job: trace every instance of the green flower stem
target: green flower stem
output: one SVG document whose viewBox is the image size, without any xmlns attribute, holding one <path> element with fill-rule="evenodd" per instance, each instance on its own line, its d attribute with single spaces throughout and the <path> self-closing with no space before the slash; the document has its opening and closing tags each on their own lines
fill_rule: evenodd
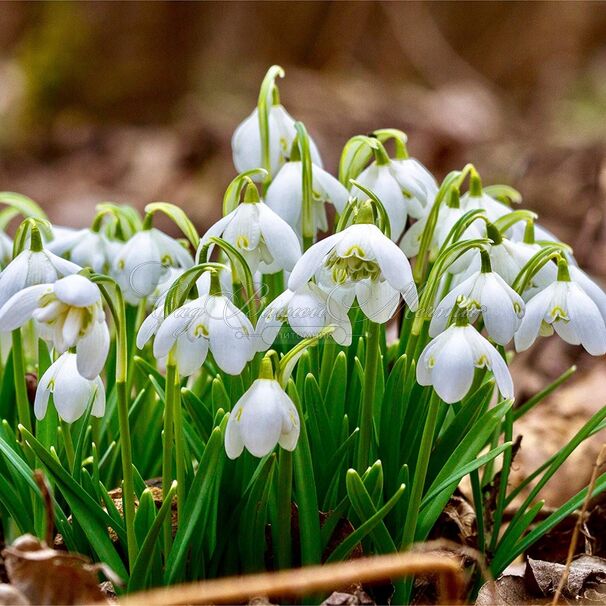
<svg viewBox="0 0 606 606">
<path fill-rule="evenodd" d="M 427 471 L 432 448 L 439 408 L 441 401 L 438 395 L 434 392 L 431 397 L 428 410 L 422 437 L 417 461 L 415 466 L 413 479 L 401 544 L 401 550 L 406 550 L 412 545 L 415 539 L 415 534 Z"/>
<path fill-rule="evenodd" d="M 303 196 L 302 211 L 302 222 L 303 250 L 305 251 L 312 245 L 316 230 L 314 214 L 313 197 L 313 176 L 308 133 L 301 121 L 294 124 L 297 131 L 297 138 L 302 165 L 302 192 Z"/>
<path fill-rule="evenodd" d="M 135 563 L 138 551 L 134 522 L 135 512 L 135 497 L 132 452 L 129 418 L 129 396 L 127 383 L 128 371 L 128 346 L 125 305 L 123 295 L 119 286 L 110 278 L 96 274 L 92 277 L 100 289 L 114 319 L 116 330 L 116 348 L 117 352 L 116 369 L 116 381 L 115 386 L 117 397 L 117 402 L 121 455 L 123 475 L 123 498 L 124 516 L 127 535 L 127 546 L 129 565 L 129 570 Z M 113 297 L 108 292 L 104 283 L 108 283 L 114 286 Z"/>
<path fill-rule="evenodd" d="M 21 333 L 20 329 L 15 329 L 12 334 L 13 370 L 19 422 L 29 431 L 31 431 L 31 421 L 29 399 L 28 400 L 25 372 L 25 360 Z"/>
<path fill-rule="evenodd" d="M 366 470 L 371 461 L 371 454 L 373 430 L 373 413 L 375 392 L 377 373 L 379 372 L 380 325 L 369 320 L 367 329 L 368 339 L 367 337 L 365 360 L 365 367 L 364 371 L 365 375 L 363 397 L 359 420 L 360 433 L 357 457 L 357 469 L 361 474 Z"/>
<path fill-rule="evenodd" d="M 60 424 L 61 426 L 61 432 L 63 436 L 64 447 L 69 469 L 74 472 L 75 455 L 72 437 L 71 435 L 70 426 L 67 422 L 61 420 Z"/>
<path fill-rule="evenodd" d="M 177 502 L 178 522 L 180 521 L 185 501 L 185 441 L 183 427 L 182 405 L 180 395 L 180 384 L 178 372 L 175 370 L 172 384 L 168 384 L 168 376 L 167 378 L 166 391 L 167 407 L 171 407 L 173 414 L 176 472 L 177 480 Z M 171 402 L 169 406 L 168 402 L 169 398 Z"/>
<path fill-rule="evenodd" d="M 281 449 L 279 454 L 277 508 L 277 541 L 276 550 L 277 554 L 278 568 L 283 569 L 289 569 L 292 565 L 292 546 L 291 513 L 292 488 L 293 468 L 293 458 L 291 452 Z"/>
<path fill-rule="evenodd" d="M 169 358 L 166 369 L 166 382 L 164 415 L 163 438 L 162 471 L 162 480 L 163 492 L 167 488 L 171 486 L 173 480 L 172 473 L 172 457 L 174 422 L 174 387 L 176 380 L 176 367 L 173 357 L 169 353 Z M 163 527 L 163 531 L 165 555 L 168 556 L 172 542 L 172 522 L 169 515 L 165 521 Z"/>
</svg>

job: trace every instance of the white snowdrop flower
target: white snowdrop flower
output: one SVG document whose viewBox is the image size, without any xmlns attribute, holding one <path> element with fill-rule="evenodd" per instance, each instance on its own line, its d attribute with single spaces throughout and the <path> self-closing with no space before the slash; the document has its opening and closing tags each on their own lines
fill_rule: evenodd
<svg viewBox="0 0 606 606">
<path fill-rule="evenodd" d="M 13 245 L 12 239 L 4 232 L 0 230 L 0 268 L 4 268 L 12 259 Z"/>
<path fill-rule="evenodd" d="M 482 270 L 475 273 L 451 290 L 441 301 L 432 316 L 429 329 L 429 336 L 434 337 L 445 330 L 452 312 L 458 306 L 465 307 L 465 311 L 472 322 L 481 314 L 488 334 L 492 340 L 499 344 L 504 345 L 510 341 L 519 327 L 524 311 L 525 305 L 523 299 L 507 284 L 503 278 L 491 269 L 487 253 L 483 252 L 484 258 Z"/>
<path fill-rule="evenodd" d="M 330 270 L 333 280 L 337 286 L 353 282 L 358 303 L 367 317 L 377 323 L 385 322 L 393 315 L 402 296 L 411 309 L 416 309 L 418 302 L 417 293 L 409 263 L 402 251 L 372 223 L 357 223 L 317 243 L 305 252 L 293 270 L 289 279 L 288 288 L 292 291 L 296 291 L 309 281 L 312 276 L 322 268 Z M 364 207 L 358 216 L 362 221 L 362 213 L 371 212 L 368 207 Z"/>
<path fill-rule="evenodd" d="M 380 164 L 375 161 L 362 171 L 356 179 L 358 183 L 373 192 L 382 203 L 389 218 L 392 240 L 398 241 L 406 225 L 408 213 L 408 200 L 393 173 L 391 167 L 391 162 Z M 364 200 L 367 195 L 354 185 L 351 190 L 351 195 Z"/>
<path fill-rule="evenodd" d="M 263 161 L 258 109 L 256 108 L 236 129 L 231 140 L 234 166 L 239 173 L 264 166 Z M 275 175 L 279 168 L 286 160 L 291 149 L 292 144 L 296 136 L 295 121 L 281 104 L 276 104 L 271 106 L 268 113 L 269 137 L 269 149 L 271 174 Z M 310 136 L 309 140 L 312 162 L 321 167 L 322 163 L 316 146 Z"/>
<path fill-rule="evenodd" d="M 515 336 L 515 347 L 519 352 L 528 349 L 540 334 L 546 336 L 552 334 L 554 330 L 565 341 L 573 345 L 582 345 L 590 355 L 603 355 L 606 351 L 606 315 L 606 295 L 597 285 L 593 284 L 587 276 L 581 277 L 580 283 L 572 280 L 569 271 L 562 262 L 558 267 L 558 279 L 527 301 L 525 315 Z M 570 268 L 578 280 L 581 271 Z M 586 287 L 581 286 L 584 282 Z"/>
<path fill-rule="evenodd" d="M 460 203 L 464 213 L 476 209 L 484 210 L 488 219 L 492 222 L 512 212 L 512 209 L 506 204 L 494 198 L 482 191 L 472 193 L 471 191 L 465 193 L 461 198 Z"/>
<path fill-rule="evenodd" d="M 112 264 L 121 247 L 119 243 L 110 240 L 104 233 L 85 228 L 54 239 L 47 244 L 47 249 L 55 254 L 64 257 L 68 255 L 70 260 L 82 267 L 90 267 L 97 273 L 109 273 Z"/>
<path fill-rule="evenodd" d="M 83 377 L 78 371 L 77 354 L 65 352 L 47 369 L 38 383 L 34 405 L 34 413 L 38 420 L 43 419 L 47 411 L 49 396 L 53 394 L 53 401 L 59 417 L 68 423 L 72 423 L 78 420 L 85 412 L 88 405 L 92 403 L 91 416 L 102 417 L 105 411 L 105 390 L 102 379 L 98 376 L 91 380 Z"/>
<path fill-rule="evenodd" d="M 513 398 L 514 393 L 513 382 L 507 365 L 496 349 L 470 324 L 462 325 L 453 324 L 429 343 L 421 353 L 416 371 L 418 384 L 425 386 L 431 385 L 442 400 L 447 403 L 459 402 L 468 393 L 472 385 L 476 368 L 486 368 L 492 372 L 501 395 L 507 399 Z"/>
<path fill-rule="evenodd" d="M 439 189 L 439 187 L 434 177 L 424 165 L 414 158 L 408 158 L 404 159 L 391 159 L 391 171 L 402 190 L 408 193 L 407 202 L 408 214 L 415 219 L 419 219 L 426 215 L 430 207 L 432 206 Z"/>
<path fill-rule="evenodd" d="M 295 333 L 304 339 L 315 336 L 327 326 L 331 325 L 335 326 L 335 330 L 331 333 L 332 338 L 341 345 L 347 346 L 351 344 L 352 336 L 352 330 L 347 311 L 337 300 L 331 298 L 313 282 L 302 285 L 296 292 L 287 289 L 265 308 L 258 321 L 256 329 L 258 351 L 265 351 L 273 344 L 283 323 L 287 321 Z"/>
<path fill-rule="evenodd" d="M 38 250 L 26 249 L 17 255 L 5 268 L 0 274 L 0 307 L 6 303 L 11 297 L 23 289 L 34 285 L 54 283 L 59 278 L 79 272 L 81 267 L 70 261 L 65 260 L 45 249 Z"/>
<path fill-rule="evenodd" d="M 253 274 L 258 270 L 263 274 L 272 274 L 281 270 L 290 271 L 301 256 L 301 248 L 297 235 L 289 224 L 263 202 L 259 201 L 256 187 L 250 183 L 246 190 L 244 201 L 234 210 L 221 219 L 210 228 L 200 240 L 200 246 L 204 246 L 211 237 L 220 237 L 232 245 L 242 254 Z"/>
<path fill-rule="evenodd" d="M 42 337 L 51 343 L 60 354 L 75 346 L 77 356 L 78 370 L 83 377 L 93 380 L 102 371 L 109 349 L 109 332 L 105 318 L 101 293 L 97 285 L 81 275 L 70 275 L 51 284 L 39 284 L 22 289 L 0 308 L 0 331 L 14 330 L 32 318 L 36 321 Z"/>
<path fill-rule="evenodd" d="M 226 373 L 236 375 L 240 373 L 256 352 L 254 345 L 254 328 L 244 313 L 240 310 L 223 294 L 210 294 L 201 296 L 184 304 L 165 318 L 157 329 L 153 348 L 154 356 L 158 359 L 165 359 L 174 345 L 177 363 L 182 374 L 187 375 L 191 374 L 203 364 L 209 349 L 219 367 Z M 147 339 L 141 332 L 137 345 L 142 346 Z M 210 288 L 212 293 L 220 293 L 218 282 Z"/>
<path fill-rule="evenodd" d="M 122 246 L 115 259 L 112 270 L 112 275 L 121 287 L 126 301 L 135 304 L 152 294 L 162 280 L 168 267 L 187 269 L 193 266 L 193 258 L 181 243 L 156 228 L 150 228 L 137 233 Z"/>
<path fill-rule="evenodd" d="M 228 419 L 225 436 L 225 447 L 227 456 L 231 459 L 238 458 L 245 448 L 254 456 L 261 458 L 270 453 L 278 444 L 287 451 L 293 451 L 296 447 L 300 431 L 300 419 L 295 405 L 273 376 L 270 362 L 265 358 L 262 363 L 260 376 L 237 402 Z"/>
<path fill-rule="evenodd" d="M 435 257 L 444 244 L 451 230 L 457 222 L 465 213 L 464 209 L 457 207 L 445 206 L 440 208 L 430 247 L 430 253 Z M 427 221 L 427 216 L 414 223 L 406 232 L 400 243 L 400 247 L 409 259 L 418 255 L 423 234 Z M 483 221 L 478 219 L 468 226 L 459 239 L 459 242 L 483 237 L 485 230 Z M 449 268 L 450 273 L 459 273 L 466 270 L 474 258 L 474 251 L 470 250 L 462 254 Z"/>
<path fill-rule="evenodd" d="M 302 233 L 302 217 L 303 195 L 302 178 L 303 170 L 301 160 L 287 162 L 279 171 L 268 188 L 265 198 L 265 203 L 292 227 L 300 237 Z M 325 204 L 332 203 L 340 214 L 343 210 L 349 197 L 349 191 L 334 177 L 318 166 L 312 164 L 313 212 L 314 232 L 328 230 L 328 225 Z"/>
</svg>

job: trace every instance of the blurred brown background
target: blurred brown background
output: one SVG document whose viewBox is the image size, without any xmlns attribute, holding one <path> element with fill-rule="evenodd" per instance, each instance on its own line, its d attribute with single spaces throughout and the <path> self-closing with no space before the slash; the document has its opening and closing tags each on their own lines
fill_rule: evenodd
<svg viewBox="0 0 606 606">
<path fill-rule="evenodd" d="M 184 206 L 201 229 L 217 218 L 224 187 L 234 175 L 229 144 L 234 127 L 253 109 L 261 79 L 270 63 L 283 64 L 288 75 L 280 84 L 282 100 L 292 114 L 304 121 L 318 142 L 328 168 L 335 170 L 341 147 L 350 136 L 390 125 L 409 132 L 411 152 L 439 176 L 472 160 L 488 183 L 506 182 L 523 191 L 524 205 L 541 212 L 542 222 L 573 245 L 579 262 L 600 278 L 606 278 L 606 3 L 452 2 L 448 3 L 384 2 L 157 2 L 4 2 L 0 4 L 0 189 L 23 192 L 43 204 L 54 222 L 82 227 L 90 221 L 95 203 L 108 199 L 142 206 L 153 200 L 166 200 Z M 530 356 L 518 357 L 520 398 L 577 360 L 583 371 L 574 386 L 541 407 L 529 421 L 520 464 L 540 459 L 606 400 L 606 374 L 603 360 L 592 360 L 552 338 Z M 557 484 L 553 499 L 565 498 L 583 480 L 594 456 L 592 449 L 582 451 L 570 465 L 571 482 Z"/>
</svg>

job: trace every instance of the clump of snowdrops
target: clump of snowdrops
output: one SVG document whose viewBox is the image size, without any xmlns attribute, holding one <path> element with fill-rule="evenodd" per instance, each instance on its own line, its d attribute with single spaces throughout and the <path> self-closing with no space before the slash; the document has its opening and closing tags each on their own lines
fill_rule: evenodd
<svg viewBox="0 0 606 606">
<path fill-rule="evenodd" d="M 476 516 L 477 546 L 495 575 L 582 503 L 585 490 L 538 522 L 541 490 L 576 446 L 605 426 L 606 408 L 597 412 L 568 444 L 515 488 L 508 482 L 516 422 L 574 372 L 572 368 L 528 401 L 517 401 L 507 360 L 551 333 L 598 356 L 606 352 L 606 294 L 577 266 L 570 248 L 538 225 L 534 212 L 512 208 L 521 196 L 508 185 L 485 186 L 473 165 L 449 173 L 440 184 L 408 151 L 406 134 L 393 128 L 351 138 L 344 146 L 337 177 L 326 170 L 312 137 L 281 105 L 276 81 L 284 72 L 274 65 L 262 83 L 257 107 L 232 136 L 234 165 L 239 173 L 226 189 L 222 218 L 201 236 L 181 208 L 161 201 L 147 205 L 143 218 L 128 205 L 100 203 L 90 227 L 76 230 L 52 226 L 36 203 L 19 194 L 0 193 L 2 230 L 19 214 L 24 218 L 12 240 L 1 230 L 0 319 L 2 362 L 0 381 L 0 516 L 4 537 L 45 533 L 44 503 L 31 471 L 43 467 L 52 487 L 55 525 L 68 549 L 107 563 L 124 581 L 123 591 L 252 571 L 345 560 L 361 544 L 366 554 L 395 552 L 426 540 L 461 480 L 469 477 Z M 169 216 L 183 236 L 177 240 L 153 226 L 157 213 Z M 396 583 L 394 603 L 411 600 L 412 583 Z M 505 527 L 503 513 L 517 495 L 527 495 Z M 38 377 L 32 410 L 25 374 Z M 160 477 L 161 499 L 158 503 L 149 480 Z M 606 476 L 599 477 L 594 491 L 606 488 Z M 350 532 L 342 532 L 342 519 L 350 521 Z"/>
</svg>

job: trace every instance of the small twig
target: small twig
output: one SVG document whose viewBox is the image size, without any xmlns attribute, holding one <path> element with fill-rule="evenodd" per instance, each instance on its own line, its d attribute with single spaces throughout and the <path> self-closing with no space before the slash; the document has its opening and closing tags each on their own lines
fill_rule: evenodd
<svg viewBox="0 0 606 606">
<path fill-rule="evenodd" d="M 426 573 L 440 576 L 440 603 L 458 604 L 464 583 L 462 566 L 454 559 L 443 554 L 409 552 L 357 559 L 339 563 L 237 577 L 230 577 L 153 590 L 133 595 L 120 600 L 122 606 L 166 606 L 184 604 L 198 604 L 239 603 L 255 596 L 295 597 L 336 590 L 357 582 L 372 583 Z"/>
<path fill-rule="evenodd" d="M 601 449 L 594 464 L 590 481 L 583 504 L 572 534 L 567 556 L 565 567 L 552 601 L 551 606 L 557 606 L 563 589 L 566 584 L 568 579 L 573 558 L 575 553 L 579 535 L 584 521 L 592 494 L 597 478 L 599 470 L 606 461 L 606 444 L 604 444 Z"/>
<path fill-rule="evenodd" d="M 54 520 L 54 509 L 49 485 L 44 474 L 41 470 L 37 469 L 33 472 L 34 479 L 40 490 L 43 499 L 45 510 L 45 540 L 47 545 L 52 548 L 54 541 L 54 529 L 55 525 Z"/>
</svg>

